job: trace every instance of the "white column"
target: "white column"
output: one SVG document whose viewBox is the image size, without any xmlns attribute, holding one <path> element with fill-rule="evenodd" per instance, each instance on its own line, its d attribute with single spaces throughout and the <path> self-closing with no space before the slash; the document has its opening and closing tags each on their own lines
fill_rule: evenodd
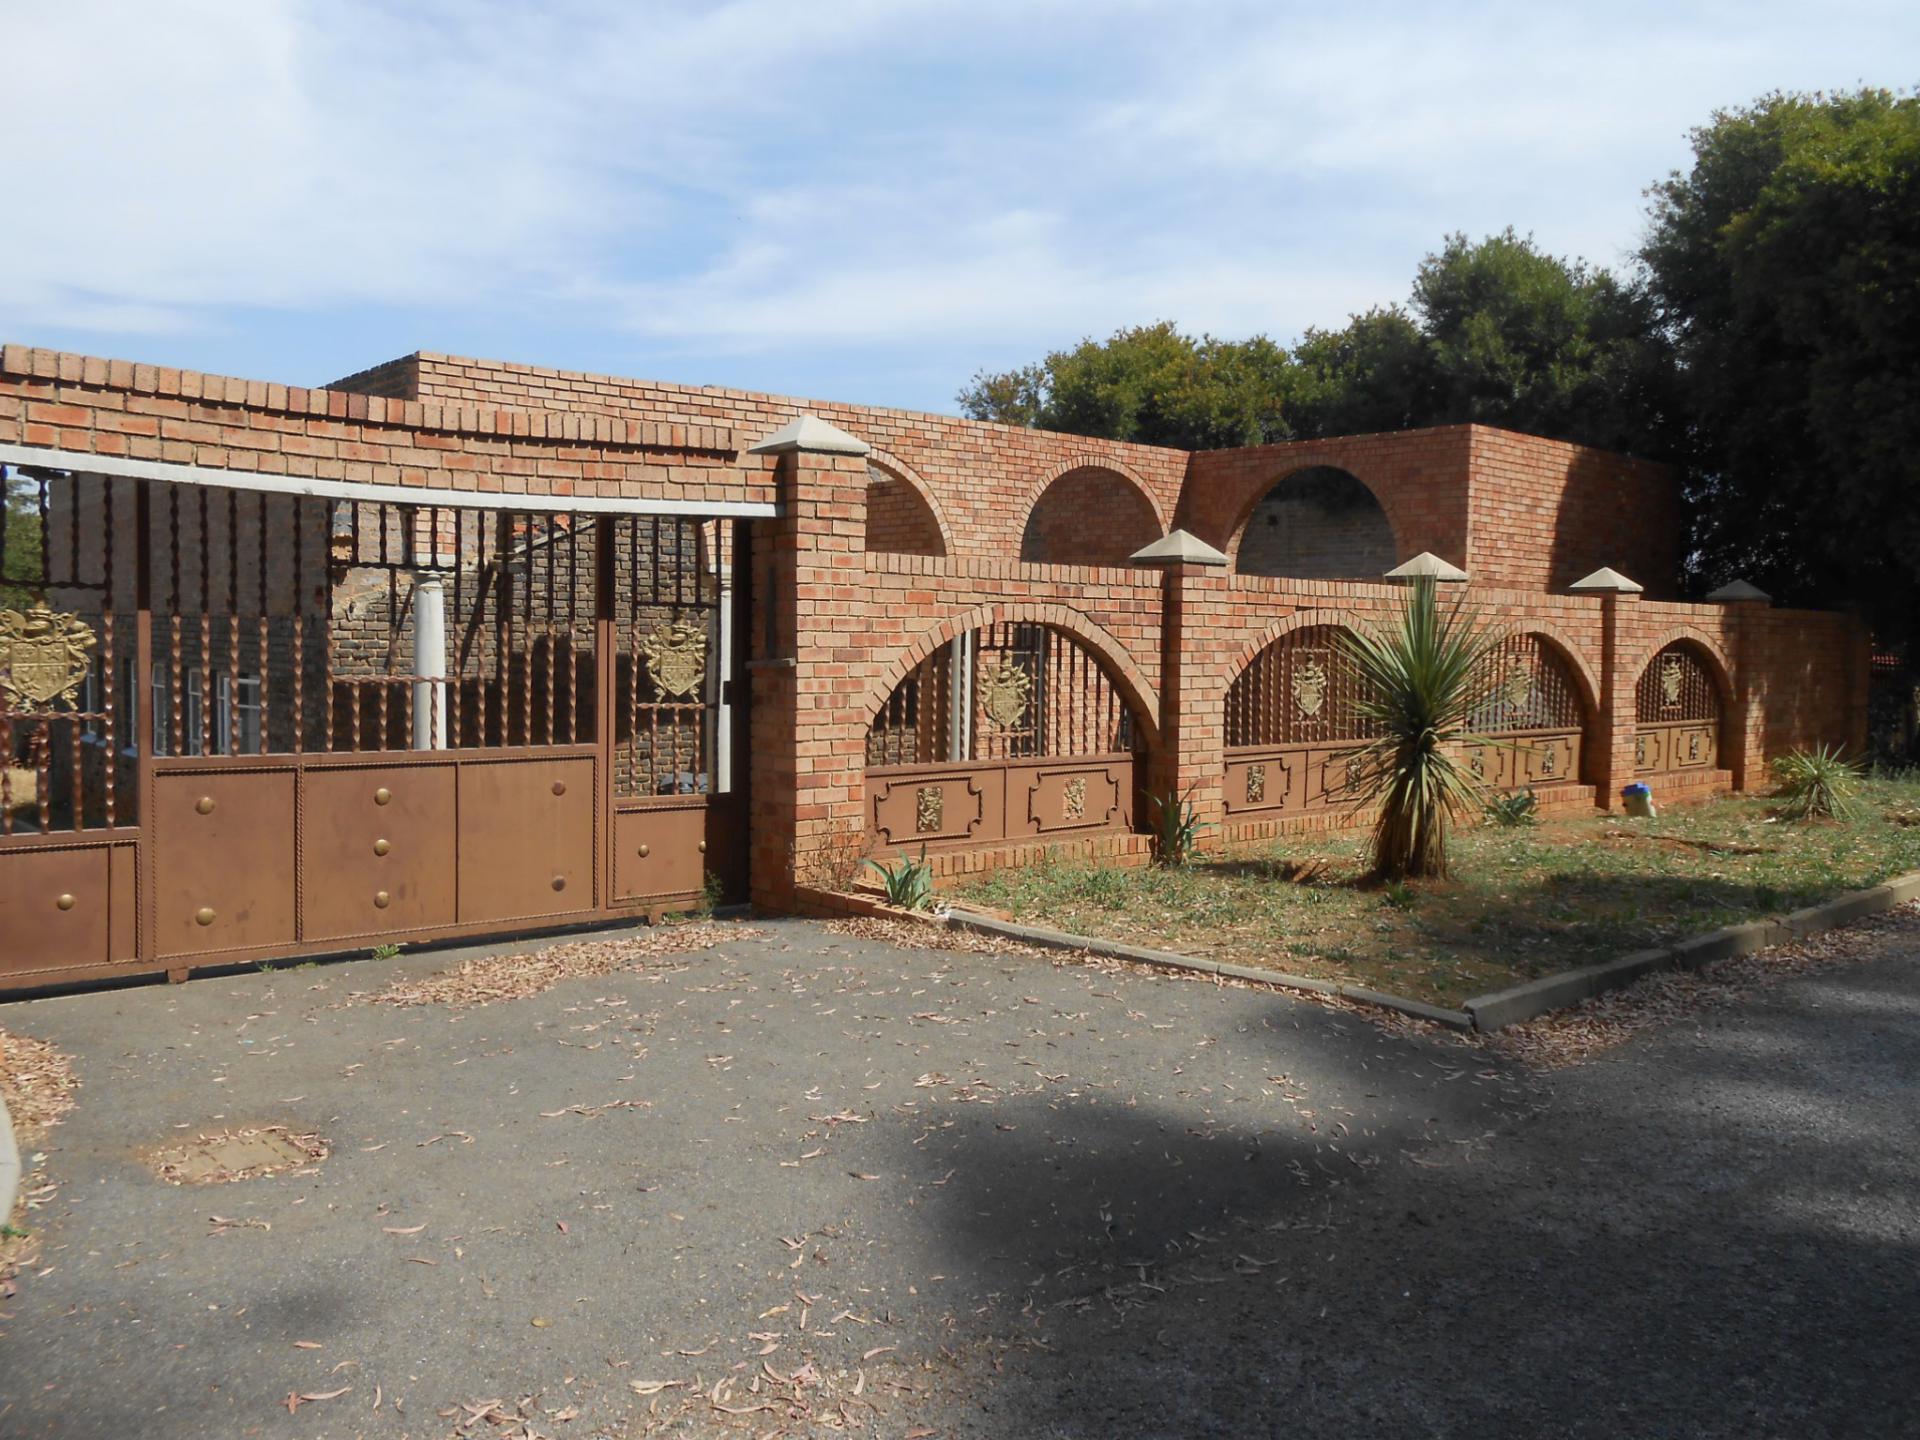
<svg viewBox="0 0 1920 1440">
<path fill-rule="evenodd" d="M 413 672 L 416 678 L 413 688 L 413 725 L 412 748 L 417 751 L 448 748 L 444 686 L 430 682 L 446 676 L 445 590 L 438 576 L 417 576 L 413 596 Z"/>
<path fill-rule="evenodd" d="M 949 753 L 946 758 L 951 763 L 964 763 L 971 760 L 971 733 L 973 714 L 973 632 L 969 631 L 951 641 L 950 678 Z"/>
<path fill-rule="evenodd" d="M 712 688 L 715 717 L 714 757 L 709 785 L 712 793 L 723 794 L 732 792 L 731 760 L 733 713 L 728 687 L 734 664 L 732 637 L 734 602 L 731 566 L 718 566 L 716 575 L 719 597 L 716 654 L 709 667 L 708 682 Z"/>
</svg>

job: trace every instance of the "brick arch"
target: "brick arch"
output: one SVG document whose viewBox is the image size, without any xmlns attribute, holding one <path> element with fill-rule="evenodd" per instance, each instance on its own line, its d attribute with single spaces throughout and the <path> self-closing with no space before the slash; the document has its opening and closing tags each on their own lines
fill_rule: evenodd
<svg viewBox="0 0 1920 1440">
<path fill-rule="evenodd" d="M 1600 685 L 1598 676 L 1578 646 L 1559 626 L 1547 621 L 1528 619 L 1513 627 L 1511 634 L 1524 637 L 1530 636 L 1545 640 L 1560 659 L 1566 663 L 1579 688 L 1585 728 L 1591 729 L 1597 722 L 1600 711 Z"/>
<path fill-rule="evenodd" d="M 1724 709 L 1723 714 L 1729 714 L 1736 696 L 1731 665 L 1721 647 L 1704 630 L 1692 625 L 1680 624 L 1663 631 L 1637 650 L 1624 668 L 1632 674 L 1636 686 L 1653 659 L 1668 646 L 1681 641 L 1689 642 L 1703 653 Z"/>
<path fill-rule="evenodd" d="M 918 473 L 888 452 L 874 447 L 867 457 L 870 466 L 906 486 L 909 492 L 916 496 L 927 513 L 937 533 L 940 555 L 951 555 L 955 549 L 955 540 L 950 524 L 933 490 Z"/>
<path fill-rule="evenodd" d="M 1168 518 L 1164 507 L 1152 488 L 1135 469 L 1109 457 L 1084 452 L 1075 454 L 1049 472 L 1023 496 L 1016 513 L 1019 517 L 1022 559 L 1027 558 L 1028 536 L 1046 498 L 1056 485 L 1072 476 L 1093 473 L 1114 477 L 1145 505 L 1145 514 L 1140 518 L 1149 519 L 1155 533 L 1128 547 L 1127 554 L 1164 536 L 1168 530 Z M 1114 557 L 1097 563 L 1124 564 L 1124 557 Z M 1085 563 L 1068 560 L 1041 563 Z"/>
<path fill-rule="evenodd" d="M 1028 602 L 999 602 L 978 606 L 951 618 L 917 636 L 869 685 L 866 700 L 866 722 L 870 726 L 895 689 L 927 656 L 961 635 L 997 622 L 1046 624 L 1068 634 L 1085 647 L 1106 670 L 1130 708 L 1144 749 L 1158 748 L 1159 701 L 1155 687 L 1146 679 L 1123 644 L 1098 624 L 1066 606 Z"/>
<path fill-rule="evenodd" d="M 1258 637 L 1243 644 L 1224 676 L 1223 694 L 1257 656 L 1285 636 L 1299 630 L 1318 627 L 1328 627 L 1352 631 L 1355 616 L 1350 612 L 1328 609 L 1313 609 L 1297 612 L 1271 623 Z"/>
<path fill-rule="evenodd" d="M 1405 540 L 1406 525 L 1390 492 L 1384 493 L 1343 460 L 1305 455 L 1291 458 L 1285 468 L 1269 476 L 1244 499 L 1226 536 L 1225 550 L 1231 573 L 1241 573 L 1239 559 L 1242 544 L 1254 512 L 1281 484 L 1306 471 L 1321 469 L 1339 470 L 1349 476 L 1364 488 L 1379 507 L 1391 536 L 1396 564 L 1412 557 Z"/>
</svg>

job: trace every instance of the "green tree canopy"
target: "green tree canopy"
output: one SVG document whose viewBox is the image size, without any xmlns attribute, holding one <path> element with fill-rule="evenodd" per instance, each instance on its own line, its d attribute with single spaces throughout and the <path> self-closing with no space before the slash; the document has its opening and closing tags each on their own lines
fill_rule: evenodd
<svg viewBox="0 0 1920 1440">
<path fill-rule="evenodd" d="M 1851 598 L 1871 611 L 1889 640 L 1911 636 L 1916 585 L 1920 578 L 1920 201 L 1920 100 L 1871 89 L 1831 96 L 1775 94 L 1745 108 L 1720 113 L 1693 134 L 1694 164 L 1653 189 L 1652 224 L 1642 253 L 1658 323 L 1677 354 L 1697 563 L 1708 579 L 1748 578 L 1785 601 L 1828 604 Z"/>
<path fill-rule="evenodd" d="M 1073 433 L 1195 449 L 1257 444 L 1290 436 L 1280 419 L 1289 359 L 1281 348 L 1260 335 L 1242 342 L 1184 335 L 1171 321 L 1118 331 L 1106 341 L 1084 340 L 1071 350 L 1051 352 L 1041 363 L 1002 373 L 980 372 L 958 395 L 968 417 Z"/>
<path fill-rule="evenodd" d="M 978 373 L 958 398 L 968 416 L 1076 433 L 1192 448 L 1212 448 L 1322 435 L 1398 429 L 1471 420 L 1622 448 L 1646 449 L 1651 441 L 1659 368 L 1644 295 L 1602 270 L 1552 257 L 1510 230 L 1475 244 L 1458 234 L 1419 266 L 1410 307 L 1375 308 L 1334 331 L 1308 330 L 1291 352 L 1262 335 L 1241 342 L 1185 335 L 1169 322 L 1119 331 L 1105 341 L 1088 340 L 1019 370 Z"/>
</svg>

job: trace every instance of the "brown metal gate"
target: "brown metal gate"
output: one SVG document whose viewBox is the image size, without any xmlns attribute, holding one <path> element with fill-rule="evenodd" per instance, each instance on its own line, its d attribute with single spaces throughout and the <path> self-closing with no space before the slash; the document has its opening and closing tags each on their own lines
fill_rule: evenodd
<svg viewBox="0 0 1920 1440">
<path fill-rule="evenodd" d="M 741 651 L 729 584 L 745 521 L 335 499 L 57 472 L 17 472 L 6 478 L 0 582 L 0 986 L 559 925 L 662 910 L 744 891 L 744 769 L 734 748 L 747 730 L 728 671 Z"/>
</svg>

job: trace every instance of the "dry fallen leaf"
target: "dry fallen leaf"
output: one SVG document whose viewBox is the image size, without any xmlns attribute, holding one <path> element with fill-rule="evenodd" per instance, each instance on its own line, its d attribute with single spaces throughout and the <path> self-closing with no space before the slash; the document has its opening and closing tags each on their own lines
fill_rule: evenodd
<svg viewBox="0 0 1920 1440">
<path fill-rule="evenodd" d="M 643 1396 L 657 1395 L 671 1388 L 685 1388 L 687 1382 L 675 1380 L 670 1381 L 632 1381 L 628 1383 L 635 1394 Z"/>
<path fill-rule="evenodd" d="M 406 1236 L 421 1233 L 427 1226 L 423 1224 L 405 1228 L 395 1227 L 383 1227 L 383 1232 L 388 1234 Z"/>
<path fill-rule="evenodd" d="M 305 1340 L 293 1341 L 294 1348 L 306 1350 L 319 1350 L 325 1348 L 320 1342 L 316 1342 Z"/>
</svg>

